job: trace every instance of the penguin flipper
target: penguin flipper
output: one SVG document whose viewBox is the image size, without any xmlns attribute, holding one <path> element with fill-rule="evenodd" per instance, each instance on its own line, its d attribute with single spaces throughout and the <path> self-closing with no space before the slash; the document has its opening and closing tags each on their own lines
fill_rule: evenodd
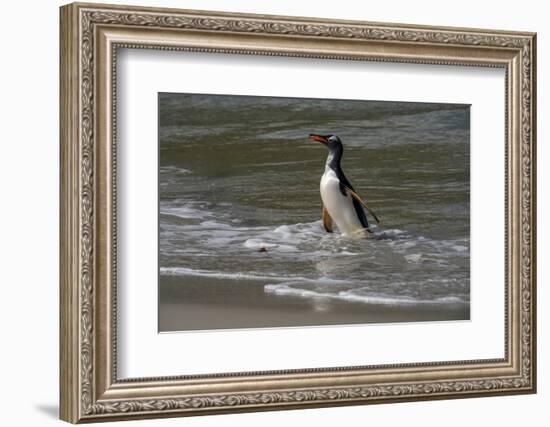
<svg viewBox="0 0 550 427">
<path fill-rule="evenodd" d="M 332 225 L 332 219 L 329 214 L 327 209 L 326 209 L 324 205 L 323 204 L 322 211 L 322 218 L 323 226 L 326 232 L 331 233 L 333 232 Z"/>
<path fill-rule="evenodd" d="M 373 217 L 376 221 L 377 223 L 381 223 L 377 216 L 360 197 L 360 196 L 351 189 L 348 187 L 346 187 L 346 190 L 353 199 L 357 200 Z"/>
</svg>

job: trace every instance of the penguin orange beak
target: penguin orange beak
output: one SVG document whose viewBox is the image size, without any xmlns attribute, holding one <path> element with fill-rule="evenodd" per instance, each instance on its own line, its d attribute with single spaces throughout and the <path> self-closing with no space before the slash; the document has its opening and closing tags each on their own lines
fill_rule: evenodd
<svg viewBox="0 0 550 427">
<path fill-rule="evenodd" d="M 325 136 L 314 134 L 309 134 L 309 139 L 310 139 L 314 141 L 320 142 L 325 144 L 328 143 L 328 138 L 325 137 Z"/>
</svg>

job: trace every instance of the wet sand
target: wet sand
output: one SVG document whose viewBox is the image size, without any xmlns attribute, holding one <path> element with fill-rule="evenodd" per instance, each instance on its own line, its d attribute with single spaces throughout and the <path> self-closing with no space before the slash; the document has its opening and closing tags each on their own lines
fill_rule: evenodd
<svg viewBox="0 0 550 427">
<path fill-rule="evenodd" d="M 386 323 L 462 320 L 470 320 L 469 306 L 464 305 L 448 306 L 432 306 L 428 305 L 400 306 L 379 305 L 323 298 L 303 298 L 291 296 L 282 296 L 264 293 L 264 285 L 256 282 L 240 281 L 198 276 L 161 276 L 159 290 L 159 332 L 198 330 L 300 326 L 341 325 L 350 324 Z"/>
</svg>

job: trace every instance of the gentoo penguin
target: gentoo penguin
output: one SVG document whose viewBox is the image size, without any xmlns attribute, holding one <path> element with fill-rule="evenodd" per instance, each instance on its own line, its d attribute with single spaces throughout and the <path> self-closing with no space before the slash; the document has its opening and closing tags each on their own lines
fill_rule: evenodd
<svg viewBox="0 0 550 427">
<path fill-rule="evenodd" d="M 332 225 L 333 221 L 344 235 L 356 238 L 367 238 L 369 234 L 369 225 L 363 207 L 379 222 L 378 218 L 361 198 L 357 194 L 343 172 L 340 164 L 343 153 L 343 146 L 339 137 L 335 135 L 324 135 L 310 134 L 309 139 L 323 143 L 330 150 L 326 161 L 325 170 L 320 183 L 320 192 L 323 203 L 322 213 L 323 225 L 327 232 L 332 232 Z"/>
</svg>

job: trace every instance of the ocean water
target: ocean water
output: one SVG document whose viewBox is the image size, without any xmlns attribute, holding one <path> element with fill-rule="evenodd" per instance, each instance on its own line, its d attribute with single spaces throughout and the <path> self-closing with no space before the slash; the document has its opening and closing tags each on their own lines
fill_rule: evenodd
<svg viewBox="0 0 550 427">
<path fill-rule="evenodd" d="M 470 180 L 469 107 L 464 105 L 175 94 L 159 94 L 160 277 L 180 277 L 182 288 L 199 277 L 221 280 L 227 288 L 238 282 L 262 287 L 266 298 L 317 300 L 387 305 L 413 308 L 470 306 Z M 323 230 L 320 217 L 321 203 L 319 185 L 327 153 L 323 145 L 307 139 L 309 133 L 338 134 L 344 145 L 343 169 L 354 187 L 381 219 L 378 225 L 368 216 L 373 232 L 371 239 L 356 240 Z"/>
</svg>

